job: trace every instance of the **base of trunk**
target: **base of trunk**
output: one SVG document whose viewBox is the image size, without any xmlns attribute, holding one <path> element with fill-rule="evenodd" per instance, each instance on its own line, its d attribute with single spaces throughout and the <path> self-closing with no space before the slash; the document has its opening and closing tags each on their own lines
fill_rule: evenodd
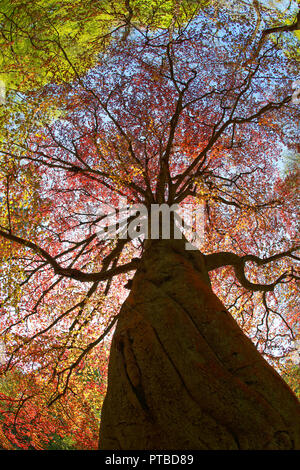
<svg viewBox="0 0 300 470">
<path fill-rule="evenodd" d="M 300 449 L 300 404 L 285 383 L 262 357 L 212 291 L 202 256 L 199 252 L 185 251 L 183 241 L 160 240 L 152 243 L 148 249 L 134 278 L 131 291 L 122 308 L 112 343 L 110 357 L 107 394 L 103 405 L 100 432 L 100 449 L 113 450 L 124 450 L 281 449 Z"/>
</svg>

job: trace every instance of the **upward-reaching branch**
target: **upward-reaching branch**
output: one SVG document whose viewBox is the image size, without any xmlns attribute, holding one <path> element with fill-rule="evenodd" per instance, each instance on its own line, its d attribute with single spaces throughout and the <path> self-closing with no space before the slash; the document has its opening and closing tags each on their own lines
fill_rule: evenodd
<svg viewBox="0 0 300 470">
<path fill-rule="evenodd" d="M 272 27 L 267 29 L 263 30 L 259 41 L 256 48 L 252 54 L 251 57 L 251 61 L 255 60 L 258 56 L 263 46 L 267 39 L 270 34 L 279 33 L 291 32 L 295 31 L 300 30 L 300 11 L 299 11 L 295 20 L 292 24 L 288 25 L 284 25 Z"/>
</svg>

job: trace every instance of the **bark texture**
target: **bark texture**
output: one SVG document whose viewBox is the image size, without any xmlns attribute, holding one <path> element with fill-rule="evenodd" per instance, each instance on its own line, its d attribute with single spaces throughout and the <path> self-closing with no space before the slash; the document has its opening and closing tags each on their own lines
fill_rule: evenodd
<svg viewBox="0 0 300 470">
<path fill-rule="evenodd" d="M 252 343 L 244 334 L 235 321 L 212 291 L 202 255 L 198 252 L 185 250 L 183 240 L 159 240 L 153 242 L 147 250 L 135 275 L 130 293 L 122 308 L 112 343 L 109 367 L 108 388 L 102 411 L 99 448 L 109 450 L 129 450 L 268 449 L 300 449 L 300 403 L 285 383 L 260 355 Z"/>
</svg>

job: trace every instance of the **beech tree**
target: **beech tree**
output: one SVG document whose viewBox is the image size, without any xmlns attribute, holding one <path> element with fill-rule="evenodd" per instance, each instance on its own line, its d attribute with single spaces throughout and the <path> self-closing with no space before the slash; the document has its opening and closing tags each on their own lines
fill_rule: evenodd
<svg viewBox="0 0 300 470">
<path fill-rule="evenodd" d="M 296 291 L 298 255 L 297 234 L 297 167 L 285 164 L 286 154 L 297 154 L 296 141 L 298 117 L 297 94 L 292 87 L 297 77 L 295 32 L 299 27 L 299 13 L 293 4 L 276 24 L 264 4 L 244 1 L 234 15 L 230 9 L 217 7 L 213 2 L 193 2 L 196 7 L 182 18 L 179 7 L 184 9 L 184 2 L 175 2 L 169 21 L 148 25 L 128 17 L 120 30 L 93 58 L 93 67 L 78 69 L 68 56 L 72 77 L 62 81 L 57 60 L 59 81 L 43 80 L 44 88 L 7 92 L 7 107 L 2 107 L 0 144 L 1 196 L 0 238 L 2 287 L 1 294 L 1 333 L 5 347 L 4 373 L 18 367 L 51 383 L 50 406 L 74 392 L 74 377 L 88 356 L 113 335 L 110 350 L 107 391 L 101 414 L 99 449 L 300 449 L 300 403 L 273 366 L 291 350 L 299 332 Z M 169 218 L 169 236 L 165 237 L 163 215 L 154 227 L 154 211 L 179 207 Z M 154 18 L 161 6 L 159 2 L 143 2 L 150 6 L 147 18 Z M 189 222 L 180 230 L 180 210 L 191 215 Z M 139 2 L 124 2 L 132 15 Z"/>
</svg>

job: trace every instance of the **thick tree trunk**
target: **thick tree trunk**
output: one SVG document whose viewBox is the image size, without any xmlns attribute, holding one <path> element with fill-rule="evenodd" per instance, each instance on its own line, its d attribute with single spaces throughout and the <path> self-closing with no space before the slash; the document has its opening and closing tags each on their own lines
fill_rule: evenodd
<svg viewBox="0 0 300 470">
<path fill-rule="evenodd" d="M 295 396 L 279 376 L 262 357 L 212 291 L 202 256 L 199 252 L 185 251 L 183 241 L 160 240 L 152 243 L 148 249 L 134 278 L 131 292 L 123 305 L 112 343 L 109 367 L 108 390 L 103 406 L 100 430 L 100 449 L 147 450 L 248 449 L 300 449 L 300 405 Z"/>
</svg>

